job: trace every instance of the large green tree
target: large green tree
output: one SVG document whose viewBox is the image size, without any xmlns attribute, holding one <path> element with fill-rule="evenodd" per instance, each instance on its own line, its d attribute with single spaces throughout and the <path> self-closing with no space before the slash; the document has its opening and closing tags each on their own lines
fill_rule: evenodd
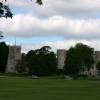
<svg viewBox="0 0 100 100">
<path fill-rule="evenodd" d="M 94 62 L 93 54 L 94 52 L 93 48 L 90 47 L 81 43 L 77 43 L 75 47 L 71 47 L 67 52 L 65 64 L 65 68 L 64 66 L 65 70 L 65 73 L 69 75 L 76 76 L 80 73 L 79 72 L 86 70 L 86 69 L 89 70 L 92 66 Z"/>
<path fill-rule="evenodd" d="M 26 58 L 27 64 L 26 62 L 28 69 L 29 67 L 29 71 L 31 74 L 46 75 L 50 75 L 55 73 L 56 71 L 57 61 L 55 53 L 52 51 L 51 52 L 51 48 L 49 46 L 45 46 L 41 48 L 40 49 L 32 50 L 27 53 Z"/>
<path fill-rule="evenodd" d="M 21 59 L 20 61 L 19 59 L 16 65 L 17 72 L 20 73 L 26 72 L 27 64 L 26 55 L 27 54 L 23 53 L 22 52 Z"/>
<path fill-rule="evenodd" d="M 5 42 L 1 42 L 0 45 L 0 72 L 5 72 L 5 70 L 7 62 L 9 50 L 8 47 Z"/>
</svg>

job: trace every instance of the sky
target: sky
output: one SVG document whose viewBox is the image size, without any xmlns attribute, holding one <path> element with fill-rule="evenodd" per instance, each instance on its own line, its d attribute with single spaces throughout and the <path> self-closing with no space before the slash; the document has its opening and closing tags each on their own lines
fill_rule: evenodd
<svg viewBox="0 0 100 100">
<path fill-rule="evenodd" d="M 27 52 L 32 49 L 36 49 L 46 45 L 51 46 L 52 50 L 56 51 L 58 49 L 69 49 L 70 47 L 75 45 L 75 44 L 80 42 L 90 46 L 96 50 L 100 50 L 100 0 L 43 0 L 43 4 L 44 5 L 40 6 L 34 2 L 37 2 L 34 0 L 31 3 L 31 0 L 9 0 L 5 3 L 8 4 L 11 9 L 13 13 L 13 17 L 12 19 L 8 18 L 7 19 L 3 18 L 0 18 L 0 30 L 3 32 L 4 38 L 1 40 L 0 41 L 4 41 L 8 44 L 13 45 L 16 43 L 17 45 L 21 45 L 22 49 L 22 52 Z"/>
</svg>

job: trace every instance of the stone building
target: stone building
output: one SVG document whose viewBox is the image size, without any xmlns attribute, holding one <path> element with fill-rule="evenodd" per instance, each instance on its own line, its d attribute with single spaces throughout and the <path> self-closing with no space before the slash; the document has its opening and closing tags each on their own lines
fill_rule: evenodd
<svg viewBox="0 0 100 100">
<path fill-rule="evenodd" d="M 79 72 L 83 74 L 94 75 L 94 76 L 98 74 L 98 72 L 96 68 L 96 65 L 99 60 L 100 62 L 100 51 L 95 51 L 93 57 L 94 55 L 94 64 L 88 72 L 87 69 L 83 72 Z M 64 68 L 64 64 L 66 57 L 67 51 L 63 49 L 58 49 L 57 52 L 57 57 L 58 61 L 57 68 L 59 69 L 63 69 Z"/>
<path fill-rule="evenodd" d="M 96 74 L 99 74 L 100 76 L 100 70 L 98 70 L 96 69 L 96 65 L 98 62 L 99 60 L 100 62 L 100 51 L 95 51 L 94 56 L 95 61 L 94 68 L 96 70 Z"/>
<path fill-rule="evenodd" d="M 95 51 L 94 54 L 95 62 L 98 63 L 96 62 L 100 61 L 100 51 Z"/>
<path fill-rule="evenodd" d="M 6 73 L 15 73 L 16 71 L 16 65 L 21 58 L 21 46 L 9 46 L 9 51 L 7 64 L 6 69 Z"/>
<path fill-rule="evenodd" d="M 62 49 L 58 49 L 57 52 L 57 61 L 58 59 L 57 64 L 57 68 L 62 70 L 64 67 L 64 65 L 66 57 L 66 52 L 67 54 L 66 50 Z"/>
<path fill-rule="evenodd" d="M 100 62 L 100 51 L 94 51 L 93 58 L 94 56 L 94 63 L 90 70 L 89 69 L 89 73 L 87 70 L 87 74 L 89 75 L 93 75 L 94 76 L 98 74 L 98 70 L 97 70 L 96 66 L 98 62 L 99 60 Z"/>
</svg>

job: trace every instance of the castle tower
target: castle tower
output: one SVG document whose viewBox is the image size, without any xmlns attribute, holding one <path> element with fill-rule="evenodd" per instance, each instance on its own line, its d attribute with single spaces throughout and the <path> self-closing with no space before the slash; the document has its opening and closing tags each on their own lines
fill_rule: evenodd
<svg viewBox="0 0 100 100">
<path fill-rule="evenodd" d="M 95 57 L 95 62 L 98 63 L 96 62 L 100 61 L 100 51 L 95 51 L 94 55 Z"/>
<path fill-rule="evenodd" d="M 8 72 L 12 73 L 15 73 L 16 71 L 16 65 L 21 58 L 21 47 L 19 46 L 9 46 L 9 51 L 8 60 L 6 68 L 6 73 L 10 73 Z"/>
<path fill-rule="evenodd" d="M 96 64 L 97 64 L 99 60 L 100 62 L 100 51 L 95 51 L 94 54 L 94 58 L 95 62 L 94 66 L 93 70 L 94 68 L 95 75 L 98 74 L 99 74 L 97 68 L 96 69 Z"/>
<path fill-rule="evenodd" d="M 66 53 L 67 51 L 63 49 L 58 49 L 57 52 L 57 57 L 58 61 L 56 62 L 58 62 L 57 67 L 59 69 L 63 69 L 64 67 L 64 65 L 66 57 Z"/>
</svg>

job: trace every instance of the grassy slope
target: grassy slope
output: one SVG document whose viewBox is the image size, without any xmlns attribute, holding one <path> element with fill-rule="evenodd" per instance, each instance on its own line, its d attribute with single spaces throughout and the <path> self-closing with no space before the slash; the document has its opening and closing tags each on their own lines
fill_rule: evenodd
<svg viewBox="0 0 100 100">
<path fill-rule="evenodd" d="M 39 79 L 35 80 L 33 79 L 17 78 L 12 78 L 8 77 L 10 78 L 0 78 L 0 100 L 100 100 L 100 81 L 86 81 L 88 80 L 81 81 L 77 80 L 79 81 L 72 80 L 72 81 L 63 80 L 53 79 Z"/>
</svg>

